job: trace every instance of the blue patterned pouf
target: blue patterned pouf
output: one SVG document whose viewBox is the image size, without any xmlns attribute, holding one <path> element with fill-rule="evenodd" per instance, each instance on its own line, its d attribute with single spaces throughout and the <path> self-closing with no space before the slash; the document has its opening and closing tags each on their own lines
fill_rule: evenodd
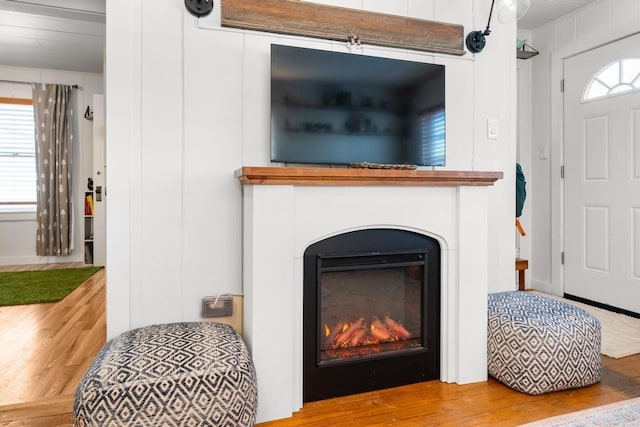
<svg viewBox="0 0 640 427">
<path fill-rule="evenodd" d="M 490 375 L 509 387 L 524 393 L 537 394 L 590 385 L 601 380 L 601 328 L 598 319 L 581 309 L 558 300 L 543 297 L 520 291 L 488 294 L 488 371 Z"/>
<path fill-rule="evenodd" d="M 149 326 L 126 332 L 106 343 L 81 381 L 76 393 L 73 413 L 75 426 L 254 426 L 257 407 L 257 388 L 255 368 L 244 343 L 239 335 L 228 325 L 206 322 L 193 322 Z"/>
</svg>

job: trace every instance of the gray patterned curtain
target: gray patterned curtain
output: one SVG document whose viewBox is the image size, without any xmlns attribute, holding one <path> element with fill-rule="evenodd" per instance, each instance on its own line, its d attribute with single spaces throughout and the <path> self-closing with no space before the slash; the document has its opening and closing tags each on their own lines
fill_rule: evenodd
<svg viewBox="0 0 640 427">
<path fill-rule="evenodd" d="M 35 122 L 37 185 L 37 214 L 36 253 L 40 256 L 65 256 L 71 254 L 72 244 L 72 208 L 71 185 L 71 159 L 73 135 L 73 116 L 71 92 L 71 86 L 55 84 L 34 84 L 32 88 Z"/>
</svg>

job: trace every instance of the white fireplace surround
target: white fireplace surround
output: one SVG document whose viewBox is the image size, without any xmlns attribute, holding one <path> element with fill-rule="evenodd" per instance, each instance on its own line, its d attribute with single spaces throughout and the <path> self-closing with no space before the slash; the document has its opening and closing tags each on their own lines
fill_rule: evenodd
<svg viewBox="0 0 640 427">
<path fill-rule="evenodd" d="M 440 380 L 462 384 L 487 380 L 486 349 L 486 331 L 488 279 L 488 193 L 492 187 L 459 185 L 436 186 L 362 185 L 317 186 L 279 183 L 254 185 L 245 183 L 243 190 L 243 258 L 244 308 L 244 337 L 251 352 L 257 370 L 259 397 L 258 422 L 290 417 L 303 403 L 302 341 L 303 255 L 309 245 L 329 237 L 350 231 L 374 228 L 388 228 L 412 231 L 438 239 L 441 249 L 441 354 Z"/>
</svg>

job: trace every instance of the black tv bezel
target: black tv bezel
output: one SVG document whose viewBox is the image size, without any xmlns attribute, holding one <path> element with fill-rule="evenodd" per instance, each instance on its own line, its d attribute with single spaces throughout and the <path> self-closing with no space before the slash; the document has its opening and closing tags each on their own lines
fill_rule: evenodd
<svg viewBox="0 0 640 427">
<path fill-rule="evenodd" d="M 339 161 L 323 161 L 322 159 L 304 158 L 292 158 L 276 156 L 274 148 L 274 85 L 275 80 L 273 75 L 274 65 L 274 48 L 280 48 L 293 50 L 320 55 L 332 56 L 336 58 L 342 58 L 355 56 L 359 58 L 367 58 L 368 60 L 383 61 L 389 64 L 415 64 L 428 67 L 432 70 L 438 70 L 439 76 L 442 80 L 441 89 L 442 91 L 441 102 L 437 105 L 443 109 L 445 125 L 444 123 L 442 149 L 443 153 L 441 162 L 427 162 L 413 161 L 391 162 L 375 162 L 373 163 L 410 165 L 428 167 L 436 167 L 446 166 L 446 147 L 447 143 L 446 128 L 446 66 L 442 64 L 379 56 L 358 54 L 328 50 L 276 44 L 274 42 L 270 47 L 270 68 L 271 72 L 270 79 L 270 159 L 272 163 L 298 164 L 319 165 L 350 165 L 356 163 L 372 163 L 365 160 L 361 161 L 353 161 L 349 160 Z"/>
</svg>

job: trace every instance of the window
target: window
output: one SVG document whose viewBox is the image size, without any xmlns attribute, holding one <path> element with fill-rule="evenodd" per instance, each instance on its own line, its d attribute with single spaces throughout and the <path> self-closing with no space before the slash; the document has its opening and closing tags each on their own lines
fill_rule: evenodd
<svg viewBox="0 0 640 427">
<path fill-rule="evenodd" d="M 420 118 L 422 158 L 423 163 L 429 165 L 445 165 L 445 111 L 443 107 L 439 107 L 422 113 Z"/>
<path fill-rule="evenodd" d="M 0 210 L 5 211 L 22 210 L 26 204 L 35 206 L 36 198 L 36 173 L 34 123 L 34 113 L 31 99 L 0 98 Z"/>
<path fill-rule="evenodd" d="M 587 101 L 626 92 L 636 90 L 640 90 L 640 58 L 626 58 L 610 63 L 602 69 L 591 79 L 584 92 L 582 100 Z"/>
</svg>

